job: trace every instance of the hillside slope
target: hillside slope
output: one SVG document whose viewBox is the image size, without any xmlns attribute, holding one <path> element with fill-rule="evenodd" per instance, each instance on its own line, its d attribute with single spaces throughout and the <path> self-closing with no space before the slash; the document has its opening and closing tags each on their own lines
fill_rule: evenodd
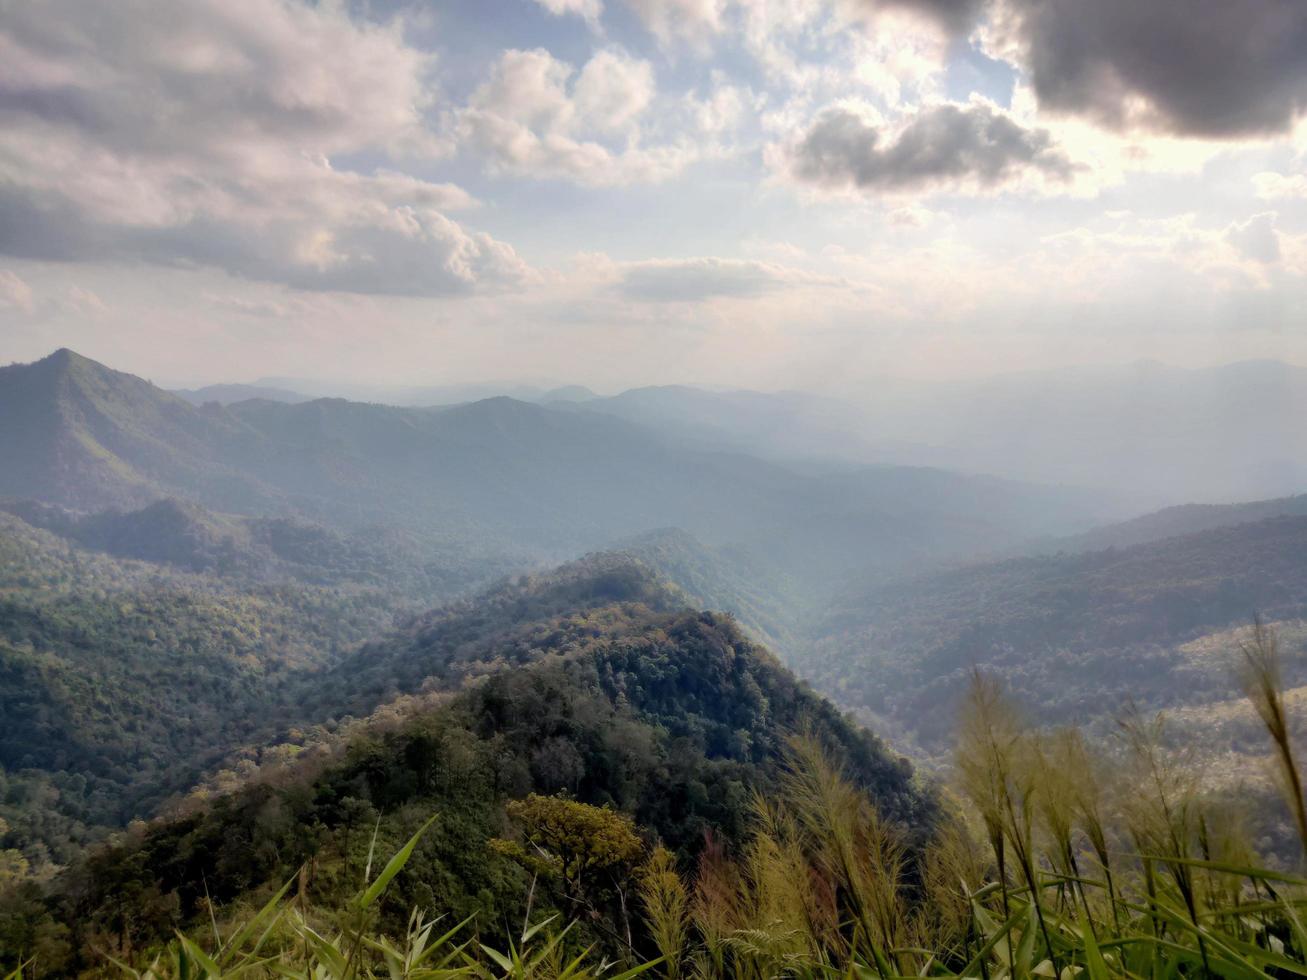
<svg viewBox="0 0 1307 980">
<path fill-rule="evenodd" d="M 264 459 L 270 448 L 254 433 L 223 412 L 202 412 L 179 398 L 127 373 L 116 372 L 64 348 L 37 363 L 0 368 L 0 455 L 7 463 L 0 470 L 0 496 L 38 499 L 82 509 L 143 505 L 170 490 L 229 501 L 231 510 L 270 509 L 277 507 L 277 494 L 247 473 L 233 468 L 234 459 Z"/>
<path fill-rule="evenodd" d="M 305 865 L 304 883 L 320 901 L 352 888 L 375 825 L 382 854 L 389 852 L 433 812 L 440 817 L 398 884 L 388 914 L 405 914 L 409 903 L 424 903 L 459 917 L 477 912 L 490 929 L 521 920 L 530 884 L 521 867 L 489 842 L 506 831 L 505 803 L 535 791 L 628 812 L 648 840 L 660 839 L 686 860 L 704 848 L 707 834 L 740 843 L 757 794 L 776 786 L 788 736 L 805 731 L 824 742 L 881 809 L 916 841 L 932 822 L 936 803 L 914 780 L 911 767 L 816 696 L 723 616 L 684 610 L 644 565 L 627 556 L 605 555 L 502 586 L 480 599 L 423 618 L 343 662 L 333 672 L 339 684 L 313 685 L 326 702 L 342 697 L 351 709 L 372 703 L 371 720 L 334 728 L 296 730 L 297 743 L 268 747 L 228 792 L 194 794 L 168 818 L 137 831 L 59 880 L 49 900 L 53 915 L 71 926 L 75 950 L 112 947 L 127 956 L 203 913 L 204 905 L 255 899 Z M 581 927 L 607 943 L 604 919 L 587 915 Z M 140 896 L 131 920 L 118 915 L 123 892 Z M 546 909 L 556 900 L 543 880 L 536 902 Z"/>
<path fill-rule="evenodd" d="M 428 606 L 521 567 L 523 561 L 486 548 L 475 554 L 438 536 L 394 528 L 370 527 L 347 533 L 319 524 L 288 517 L 260 518 L 218 513 L 183 499 L 164 497 L 136 511 L 108 510 L 89 514 L 35 501 L 0 500 L 0 510 L 60 537 L 81 548 L 117 557 L 166 564 L 185 571 L 207 573 L 244 584 L 292 581 L 316 585 L 382 587 Z"/>
<path fill-rule="evenodd" d="M 324 398 L 295 405 L 259 399 L 198 408 L 143 381 L 62 350 L 40 362 L 0 369 L 0 450 L 13 464 L 0 470 L 0 493 L 88 511 L 139 507 L 166 496 L 181 496 L 225 514 L 305 518 L 349 532 L 380 524 L 444 537 L 451 548 L 556 561 L 656 527 L 680 526 L 712 546 L 746 546 L 801 577 L 835 582 L 853 568 L 898 573 L 1011 545 L 1034 534 L 1068 533 L 1104 519 L 1104 508 L 1083 493 L 976 478 L 935 470 L 880 467 L 849 473 L 804 473 L 745 455 L 687 448 L 665 434 L 605 414 L 497 398 L 444 408 L 418 410 Z"/>
<path fill-rule="evenodd" d="M 1125 547 L 1193 533 L 1250 523 L 1283 516 L 1307 516 L 1307 494 L 1268 500 L 1229 504 L 1187 504 L 1170 507 L 1125 521 L 1096 528 L 1079 535 L 1052 540 L 1041 548 L 1045 551 L 1089 551 Z"/>
<path fill-rule="evenodd" d="M 391 626 L 400 605 L 389 590 L 363 587 L 320 587 L 291 582 L 264 584 L 183 572 L 169 566 L 117 559 L 87 551 L 0 511 L 0 790 L 0 815 L 8 825 L 7 846 L 25 849 L 34 868 L 67 862 L 83 845 L 135 817 L 151 815 L 168 795 L 185 790 L 233 747 L 266 731 L 268 700 L 280 677 L 326 667 L 342 651 Z"/>
<path fill-rule="evenodd" d="M 819 627 L 819 636 L 795 662 L 803 675 L 847 705 L 866 709 L 935 752 L 944 746 L 952 707 L 973 666 L 998 674 L 1043 718 L 1076 723 L 1101 721 L 1132 701 L 1144 708 L 1193 705 L 1230 697 L 1232 639 L 1223 654 L 1203 644 L 1203 638 L 1249 624 L 1255 615 L 1291 623 L 1307 615 L 1307 517 L 1280 517 L 1120 549 L 1022 559 L 972 566 L 845 597 Z M 1292 683 L 1307 665 L 1294 657 L 1289 666 Z"/>
</svg>

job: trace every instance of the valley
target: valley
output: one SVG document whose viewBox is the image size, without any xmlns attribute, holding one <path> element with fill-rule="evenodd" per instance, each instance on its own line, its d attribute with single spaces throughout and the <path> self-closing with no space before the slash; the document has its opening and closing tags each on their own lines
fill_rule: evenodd
<svg viewBox="0 0 1307 980">
<path fill-rule="evenodd" d="M 688 868 L 750 839 L 760 799 L 782 787 L 797 737 L 812 739 L 918 850 L 944 818 L 957 727 L 978 670 L 1022 702 L 1032 725 L 1069 725 L 1109 745 L 1123 712 L 1172 715 L 1162 746 L 1186 755 L 1212 799 L 1249 792 L 1265 802 L 1253 832 L 1270 854 L 1293 848 L 1288 814 L 1277 801 L 1255 715 L 1239 699 L 1233 661 L 1255 615 L 1278 630 L 1289 713 L 1307 718 L 1307 519 L 1301 497 L 1221 505 L 1186 505 L 1131 516 L 1126 488 L 1108 494 L 933 468 L 785 455 L 779 435 L 762 457 L 747 452 L 789 424 L 810 426 L 792 396 L 753 395 L 735 415 L 693 388 L 603 402 L 490 400 L 429 408 L 255 396 L 191 402 L 65 350 L 37 363 L 0 369 L 0 444 L 13 464 L 0 471 L 0 865 L 0 933 L 72 969 L 93 966 L 93 948 L 132 958 L 210 906 L 241 909 L 296 872 L 323 904 L 343 902 L 368 850 L 398 848 L 433 810 L 445 814 L 389 908 L 423 904 L 492 920 L 526 915 L 522 857 L 510 847 L 483 859 L 516 802 L 535 794 L 625 813 Z M 627 914 L 608 905 L 589 926 L 597 943 Z M 135 897 L 129 918 L 112 899 L 125 888 Z"/>
<path fill-rule="evenodd" d="M 0 0 L 0 980 L 1287 980 L 1307 970 L 1307 0 Z"/>
</svg>

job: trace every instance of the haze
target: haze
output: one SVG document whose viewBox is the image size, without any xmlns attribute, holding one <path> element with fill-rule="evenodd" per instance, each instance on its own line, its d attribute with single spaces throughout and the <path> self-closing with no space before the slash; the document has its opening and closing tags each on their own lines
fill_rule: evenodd
<svg viewBox="0 0 1307 980">
<path fill-rule="evenodd" d="M 1307 977 L 1307 743 L 1307 0 L 0 0 L 0 978 L 219 977 L 756 980 L 831 977 Z"/>
<path fill-rule="evenodd" d="M 1307 364 L 1302 318 L 1307 255 L 1307 129 L 1307 14 L 1297 1 L 1096 3 L 1015 0 L 452 0 L 448 3 L 148 0 L 119 4 L 57 0 L 0 4 L 0 361 L 32 361 L 61 346 L 176 387 L 277 376 L 406 386 L 508 380 L 582 384 L 607 393 L 638 385 L 686 382 L 859 393 L 888 377 L 953 378 L 1150 359 L 1188 368 L 1267 358 Z"/>
</svg>

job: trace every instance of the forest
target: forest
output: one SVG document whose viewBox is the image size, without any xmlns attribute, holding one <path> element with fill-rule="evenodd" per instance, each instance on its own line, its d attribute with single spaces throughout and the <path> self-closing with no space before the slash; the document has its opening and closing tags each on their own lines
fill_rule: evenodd
<svg viewBox="0 0 1307 980">
<path fill-rule="evenodd" d="M 722 729 L 690 719 L 663 730 L 658 670 L 644 670 L 646 659 L 583 654 L 495 678 L 440 705 L 360 734 L 332 761 L 252 783 L 201 812 L 139 829 L 94 856 L 53 895 L 29 885 L 6 893 L 2 934 L 24 976 L 82 972 L 162 977 L 247 975 L 557 977 L 624 976 L 875 976 L 1277 976 L 1302 974 L 1307 953 L 1301 920 L 1307 881 L 1289 870 L 1307 854 L 1307 812 L 1284 699 L 1277 634 L 1258 623 L 1240 641 L 1237 679 L 1262 722 L 1290 834 L 1290 851 L 1270 861 L 1256 852 L 1241 806 L 1202 793 L 1199 774 L 1164 749 L 1158 719 L 1126 717 L 1113 744 L 1091 743 L 1073 728 L 1030 728 L 998 681 L 976 672 L 957 716 L 951 782 L 926 795 L 880 748 L 820 713 L 775 742 L 773 732 Z M 729 656 L 730 626 L 700 617 L 667 630 L 685 655 L 705 665 L 718 698 L 737 700 L 752 686 L 790 721 L 804 702 L 765 684 L 770 664 Z M 705 719 L 735 712 L 695 683 Z"/>
<path fill-rule="evenodd" d="M 1307 980 L 1307 0 L 0 0 L 0 980 Z"/>
<path fill-rule="evenodd" d="M 30 495 L 0 500 L 0 977 L 262 975 L 695 976 L 922 975 L 1275 975 L 1303 958 L 1297 933 L 1298 817 L 1268 770 L 1307 712 L 1307 548 L 1299 498 L 1165 511 L 1084 532 L 1085 494 L 922 469 L 786 467 L 658 435 L 631 472 L 610 476 L 649 434 L 561 409 L 510 403 L 404 410 L 342 402 L 188 404 L 144 382 L 68 354 L 3 376 L 0 392 L 56 428 L 58 453 L 25 445 L 0 417 L 0 434 L 27 462 L 0 477 Z M 1261 664 L 1272 701 L 1241 698 L 1230 669 L 1241 654 Z"/>
</svg>

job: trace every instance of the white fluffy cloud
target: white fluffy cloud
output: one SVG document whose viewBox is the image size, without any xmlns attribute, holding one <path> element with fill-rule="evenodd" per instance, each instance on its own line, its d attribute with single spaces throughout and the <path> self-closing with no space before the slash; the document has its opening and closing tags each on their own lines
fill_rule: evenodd
<svg viewBox="0 0 1307 980">
<path fill-rule="evenodd" d="M 602 0 L 536 0 L 540 5 L 556 16 L 573 15 L 579 16 L 592 24 L 597 24 L 603 10 Z"/>
<path fill-rule="evenodd" d="M 152 0 L 109 5 L 54 1 L 7 8 L 0 36 L 0 251 L 35 258 L 141 259 L 217 266 L 236 274 L 312 288 L 438 295 L 518 282 L 530 272 L 509 246 L 465 229 L 444 212 L 472 203 L 462 190 L 379 167 L 363 172 L 337 168 L 331 158 L 355 153 L 399 160 L 437 155 L 447 150 L 428 127 L 430 57 L 406 44 L 398 27 L 358 24 L 330 3 L 315 7 L 288 0 L 173 0 L 165 16 Z"/>
<path fill-rule="evenodd" d="M 458 115 L 458 132 L 462 148 L 479 153 L 491 167 L 504 172 L 534 177 L 566 179 L 588 185 L 615 185 L 663 179 L 679 171 L 694 155 L 686 145 L 642 146 L 640 122 L 656 94 L 652 65 L 616 49 L 598 50 L 579 72 L 544 49 L 505 51 Z"/>
<path fill-rule="evenodd" d="M 27 313 L 33 312 L 35 305 L 34 295 L 32 289 L 21 277 L 9 270 L 0 269 L 0 309 L 12 309 Z"/>
<path fill-rule="evenodd" d="M 675 41 L 685 41 L 701 48 L 715 35 L 723 31 L 725 14 L 728 6 L 726 0 L 626 0 L 627 4 L 648 30 L 664 43 Z"/>
<path fill-rule="evenodd" d="M 1254 174 L 1252 180 L 1256 195 L 1259 199 L 1270 200 L 1285 198 L 1307 197 L 1307 175 L 1301 174 L 1288 175 L 1267 171 Z"/>
<path fill-rule="evenodd" d="M 1264 212 L 1253 216 L 1244 221 L 1233 223 L 1226 233 L 1226 239 L 1242 256 L 1264 264 L 1277 262 L 1281 255 L 1279 235 L 1276 229 L 1277 216 L 1276 212 Z"/>
</svg>

